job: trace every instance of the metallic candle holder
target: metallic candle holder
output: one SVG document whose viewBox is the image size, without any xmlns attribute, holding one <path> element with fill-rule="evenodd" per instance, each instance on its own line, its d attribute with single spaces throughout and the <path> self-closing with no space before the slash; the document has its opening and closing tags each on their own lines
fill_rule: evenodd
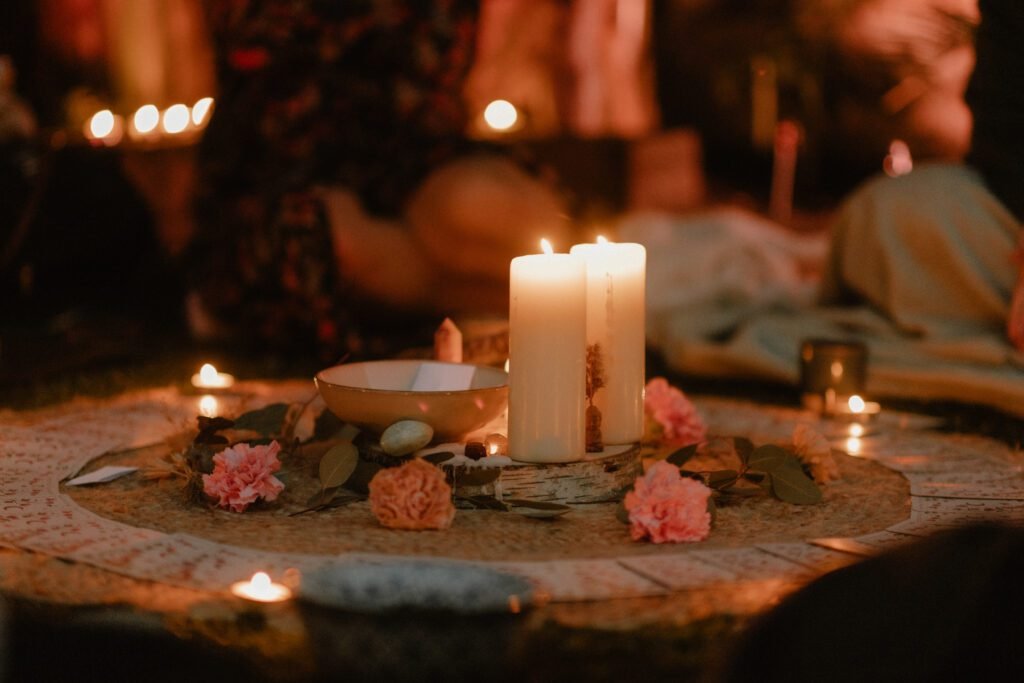
<svg viewBox="0 0 1024 683">
<path fill-rule="evenodd" d="M 800 382 L 804 407 L 822 414 L 834 414 L 838 402 L 844 401 L 854 394 L 863 394 L 867 377 L 868 349 L 864 343 L 847 341 L 822 339 L 809 339 L 802 342 L 800 356 Z"/>
</svg>

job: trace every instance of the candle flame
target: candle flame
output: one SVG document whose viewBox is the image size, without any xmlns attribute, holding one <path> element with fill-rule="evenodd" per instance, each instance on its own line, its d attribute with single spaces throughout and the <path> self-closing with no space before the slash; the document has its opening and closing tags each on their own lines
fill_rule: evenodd
<svg viewBox="0 0 1024 683">
<path fill-rule="evenodd" d="M 214 102 L 213 98 L 209 97 L 204 97 L 197 101 L 192 107 L 191 116 L 192 123 L 196 126 L 200 126 L 205 122 Z"/>
<path fill-rule="evenodd" d="M 489 447 L 489 453 L 490 455 L 494 455 L 498 453 L 499 447 L 497 443 L 491 443 Z"/>
<path fill-rule="evenodd" d="M 218 371 L 212 364 L 206 363 L 201 368 L 199 372 L 200 379 L 204 382 L 209 383 L 214 383 L 218 381 Z"/>
<path fill-rule="evenodd" d="M 108 108 L 95 113 L 91 118 L 89 124 L 89 131 L 94 139 L 103 139 L 112 133 L 114 129 L 115 123 L 114 115 Z"/>
<path fill-rule="evenodd" d="M 851 437 L 846 440 L 846 450 L 849 456 L 860 456 L 862 445 L 860 438 L 855 437 Z"/>
<path fill-rule="evenodd" d="M 183 104 L 174 104 L 164 111 L 163 118 L 163 130 L 169 134 L 176 134 L 185 130 L 189 123 L 190 119 L 190 112 L 188 107 Z"/>
<path fill-rule="evenodd" d="M 483 115 L 485 123 L 492 129 L 496 131 L 506 131 L 512 128 L 516 123 L 518 119 L 518 113 L 516 107 L 507 100 L 499 99 L 491 102 L 486 106 Z"/>
<path fill-rule="evenodd" d="M 858 423 L 850 424 L 850 436 L 857 438 L 861 437 L 864 433 L 864 426 Z"/>
<path fill-rule="evenodd" d="M 602 235 L 598 235 L 596 239 L 596 243 L 599 244 L 608 244 L 609 240 Z"/>
<path fill-rule="evenodd" d="M 553 248 L 550 242 L 546 238 L 542 238 L 540 241 L 542 251 L 546 254 L 553 254 Z"/>
<path fill-rule="evenodd" d="M 145 134 L 152 132 L 156 128 L 159 123 L 160 117 L 159 111 L 155 105 L 147 104 L 139 108 L 135 113 L 133 117 L 133 125 L 135 130 L 140 133 Z"/>
<path fill-rule="evenodd" d="M 268 574 L 264 572 L 256 572 L 252 577 L 250 582 L 253 588 L 257 590 L 268 590 L 271 584 L 271 580 Z"/>
<path fill-rule="evenodd" d="M 860 396 L 855 394 L 849 398 L 848 403 L 851 412 L 859 414 L 864 412 L 865 406 L 865 401 Z"/>
</svg>

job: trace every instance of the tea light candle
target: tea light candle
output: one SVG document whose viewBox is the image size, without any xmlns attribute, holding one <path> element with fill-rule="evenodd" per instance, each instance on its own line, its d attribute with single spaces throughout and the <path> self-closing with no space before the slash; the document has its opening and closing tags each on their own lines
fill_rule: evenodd
<svg viewBox="0 0 1024 683">
<path fill-rule="evenodd" d="M 224 389 L 232 387 L 236 379 L 232 375 L 219 372 L 213 364 L 206 363 L 201 368 L 199 373 L 193 375 L 191 379 L 192 385 L 197 388 L 208 389 Z"/>
<path fill-rule="evenodd" d="M 550 244 L 542 240 L 545 253 L 518 257 L 512 260 L 510 267 L 510 336 L 508 434 L 508 453 L 513 459 L 531 462 L 567 462 L 581 459 L 585 452 L 586 320 L 586 263 L 577 255 L 552 253 Z"/>
<path fill-rule="evenodd" d="M 861 393 L 865 387 L 867 375 L 868 349 L 864 343 L 817 339 L 803 341 L 800 354 L 800 379 L 805 408 L 825 413 L 834 413 L 848 397 Z"/>
<path fill-rule="evenodd" d="M 865 401 L 861 396 L 855 394 L 849 397 L 845 403 L 841 403 L 836 406 L 835 413 L 837 416 L 862 422 L 867 421 L 877 416 L 880 412 L 880 404 L 876 402 Z"/>
<path fill-rule="evenodd" d="M 582 256 L 587 263 L 587 346 L 599 348 L 604 372 L 605 386 L 595 392 L 594 403 L 601 413 L 602 441 L 607 444 L 626 444 L 640 441 L 643 435 L 644 423 L 643 393 L 645 384 L 645 285 L 646 251 L 642 245 L 633 243 L 612 243 L 599 236 L 597 244 L 580 244 L 573 246 L 570 253 Z"/>
<path fill-rule="evenodd" d="M 249 581 L 242 581 L 232 584 L 231 591 L 236 596 L 252 601 L 266 603 L 280 602 L 289 599 L 292 594 L 291 590 L 285 585 L 271 581 L 269 575 L 263 572 L 256 572 Z"/>
</svg>

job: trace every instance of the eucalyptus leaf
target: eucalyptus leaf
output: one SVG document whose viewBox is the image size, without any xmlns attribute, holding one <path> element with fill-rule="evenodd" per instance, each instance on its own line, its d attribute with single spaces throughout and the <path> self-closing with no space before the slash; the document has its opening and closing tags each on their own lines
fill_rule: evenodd
<svg viewBox="0 0 1024 683">
<path fill-rule="evenodd" d="M 487 509 L 501 511 L 508 511 L 508 506 L 493 496 L 483 495 L 477 495 L 475 496 L 460 496 L 455 500 L 463 502 L 476 509 Z"/>
<path fill-rule="evenodd" d="M 456 455 L 452 452 L 446 451 L 440 451 L 425 455 L 421 459 L 431 463 L 431 464 L 438 465 L 451 459 Z"/>
<path fill-rule="evenodd" d="M 728 469 L 709 472 L 707 479 L 707 484 L 710 488 L 717 489 L 723 488 L 733 484 L 739 479 L 739 474 L 736 470 Z"/>
<path fill-rule="evenodd" d="M 751 455 L 755 448 L 753 442 L 749 439 L 745 437 L 733 437 L 733 441 L 734 449 L 743 464 L 748 464 Z"/>
<path fill-rule="evenodd" d="M 666 457 L 666 461 L 678 467 L 683 465 L 697 453 L 700 443 L 694 443 L 678 449 Z"/>
<path fill-rule="evenodd" d="M 337 486 L 329 488 L 323 488 L 321 489 L 307 500 L 306 505 L 309 508 L 316 508 L 324 505 L 334 497 L 338 490 Z"/>
<path fill-rule="evenodd" d="M 315 418 L 314 425 L 313 439 L 318 441 L 333 438 L 342 427 L 346 424 L 329 410 L 325 409 Z"/>
<path fill-rule="evenodd" d="M 290 406 L 283 403 L 275 403 L 263 408 L 245 413 L 237 418 L 234 425 L 235 429 L 255 431 L 264 435 L 272 435 L 279 434 L 283 428 Z"/>
<path fill-rule="evenodd" d="M 352 503 L 362 501 L 366 499 L 365 496 L 346 493 L 341 493 L 330 499 L 323 507 L 327 509 L 342 507 Z"/>
<path fill-rule="evenodd" d="M 344 484 L 351 476 L 355 470 L 359 460 L 358 450 L 352 443 L 346 441 L 338 444 L 327 451 L 321 459 L 319 465 L 319 477 L 322 485 L 325 489 L 338 487 Z"/>
<path fill-rule="evenodd" d="M 796 462 L 794 456 L 784 449 L 775 445 L 770 444 L 756 447 L 750 455 L 748 461 L 748 466 L 752 469 L 773 473 L 777 470 Z"/>
<path fill-rule="evenodd" d="M 497 480 L 501 474 L 501 468 L 495 467 L 474 467 L 472 468 L 463 468 L 457 470 L 456 481 L 458 487 L 469 486 L 484 486 Z"/>
<path fill-rule="evenodd" d="M 805 475 L 798 463 L 794 466 L 783 466 L 771 473 L 772 491 L 775 496 L 785 502 L 803 505 L 818 503 L 822 497 L 822 493 L 812 480 Z"/>
</svg>

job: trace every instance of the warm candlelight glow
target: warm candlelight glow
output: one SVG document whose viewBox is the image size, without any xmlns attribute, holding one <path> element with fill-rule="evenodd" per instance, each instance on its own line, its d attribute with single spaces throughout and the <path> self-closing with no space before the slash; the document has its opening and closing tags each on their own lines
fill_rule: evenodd
<svg viewBox="0 0 1024 683">
<path fill-rule="evenodd" d="M 596 239 L 596 243 L 599 244 L 608 244 L 609 240 L 602 235 L 598 235 Z"/>
<path fill-rule="evenodd" d="M 206 363 L 201 368 L 198 374 L 193 375 L 191 381 L 194 386 L 200 388 L 207 388 L 214 389 L 231 387 L 234 383 L 234 377 L 229 374 L 219 372 L 212 364 Z"/>
<path fill-rule="evenodd" d="M 851 456 L 859 456 L 861 452 L 861 446 L 862 446 L 860 438 L 856 437 L 851 437 L 846 440 L 846 452 Z"/>
<path fill-rule="evenodd" d="M 857 414 L 863 413 L 865 409 L 865 401 L 858 395 L 852 395 L 848 400 L 848 405 L 851 412 Z"/>
<path fill-rule="evenodd" d="M 854 423 L 850 425 L 849 432 L 851 437 L 858 438 L 864 436 L 864 426 L 859 423 Z"/>
<path fill-rule="evenodd" d="M 200 414 L 206 417 L 213 417 L 217 416 L 219 409 L 219 404 L 217 399 L 215 396 L 206 394 L 202 396 L 199 401 L 199 408 Z"/>
<path fill-rule="evenodd" d="M 199 100 L 193 105 L 191 113 L 191 119 L 193 124 L 198 127 L 204 124 L 212 108 L 214 101 L 212 97 L 204 97 Z"/>
<path fill-rule="evenodd" d="M 830 372 L 833 378 L 837 380 L 841 379 L 844 371 L 843 364 L 839 361 L 832 361 L 830 368 Z"/>
<path fill-rule="evenodd" d="M 188 107 L 183 104 L 175 104 L 164 111 L 163 118 L 163 130 L 169 134 L 176 134 L 185 130 L 189 123 L 190 119 L 190 113 Z"/>
<path fill-rule="evenodd" d="M 545 238 L 540 239 L 541 248 L 544 254 L 553 254 L 553 248 L 550 242 Z"/>
<path fill-rule="evenodd" d="M 231 587 L 231 592 L 239 597 L 258 602 L 278 602 L 289 599 L 291 595 L 291 590 L 282 584 L 273 582 L 265 572 L 256 572 L 250 581 L 235 582 Z"/>
<path fill-rule="evenodd" d="M 100 142 L 108 147 L 118 144 L 123 136 L 123 119 L 107 109 L 95 113 L 84 125 L 83 133 L 87 139 Z"/>
<path fill-rule="evenodd" d="M 145 134 L 153 132 L 159 123 L 160 117 L 159 111 L 155 105 L 148 104 L 139 108 L 135 113 L 133 117 L 133 127 L 138 133 Z"/>
<path fill-rule="evenodd" d="M 491 129 L 498 131 L 506 131 L 512 128 L 516 123 L 518 119 L 518 113 L 515 106 L 506 100 L 499 99 L 489 103 L 485 109 L 483 114 L 484 120 Z"/>
<path fill-rule="evenodd" d="M 89 131 L 92 137 L 98 139 L 104 138 L 112 133 L 115 125 L 115 121 L 113 113 L 109 110 L 103 110 L 94 114 L 89 121 Z"/>
</svg>

